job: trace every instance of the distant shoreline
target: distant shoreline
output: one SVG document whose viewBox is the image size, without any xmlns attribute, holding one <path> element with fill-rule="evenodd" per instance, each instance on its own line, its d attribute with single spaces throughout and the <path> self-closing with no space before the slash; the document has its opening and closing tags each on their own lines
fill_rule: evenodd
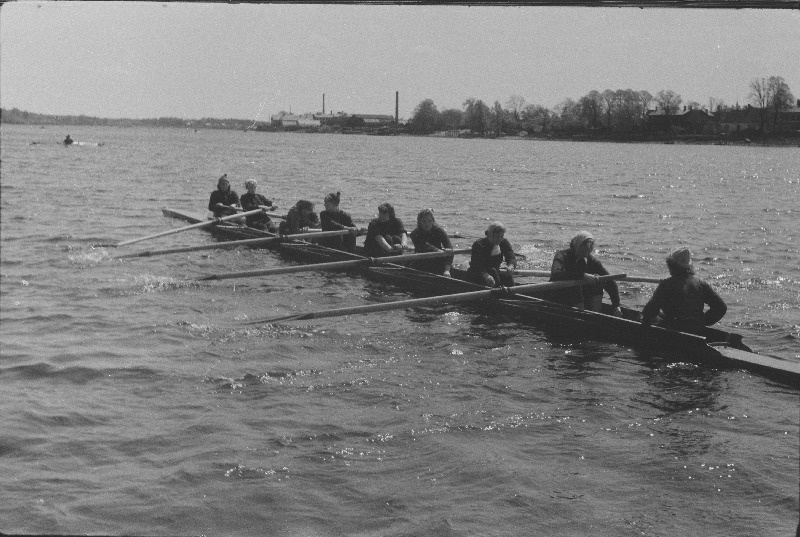
<svg viewBox="0 0 800 537">
<path fill-rule="evenodd" d="M 757 133 L 740 133 L 736 136 L 716 135 L 696 135 L 692 134 L 672 135 L 665 133 L 645 133 L 634 135 L 610 134 L 565 134 L 549 133 L 509 135 L 496 136 L 492 134 L 481 135 L 464 130 L 439 131 L 428 134 L 416 134 L 408 132 L 403 126 L 349 129 L 317 127 L 307 128 L 291 128 L 275 127 L 263 122 L 226 119 L 207 119 L 195 121 L 177 120 L 173 118 L 164 118 L 145 120 L 121 120 L 68 116 L 64 118 L 32 114 L 31 121 L 26 121 L 3 110 L 0 122 L 5 125 L 13 125 L 73 127 L 114 127 L 133 128 L 137 127 L 168 128 L 187 130 L 232 130 L 262 132 L 311 134 L 331 134 L 381 136 L 409 136 L 427 138 L 497 139 L 508 140 L 535 141 L 597 142 L 643 144 L 746 146 L 800 147 L 800 135 L 775 137 L 769 136 L 762 137 Z"/>
</svg>

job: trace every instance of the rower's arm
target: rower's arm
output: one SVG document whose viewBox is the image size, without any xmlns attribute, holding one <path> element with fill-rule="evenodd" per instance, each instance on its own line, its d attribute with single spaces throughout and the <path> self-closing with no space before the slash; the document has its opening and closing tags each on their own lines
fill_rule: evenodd
<svg viewBox="0 0 800 537">
<path fill-rule="evenodd" d="M 663 295 L 664 291 L 663 284 L 659 284 L 650 300 L 646 304 L 642 311 L 642 319 L 641 321 L 643 325 L 650 325 L 652 322 L 658 314 L 662 307 L 663 301 Z"/>
<path fill-rule="evenodd" d="M 710 285 L 704 283 L 704 302 L 709 305 L 709 309 L 704 312 L 704 321 L 706 326 L 710 326 L 716 323 L 723 318 L 727 311 L 727 306 L 724 301 L 713 289 Z"/>
</svg>

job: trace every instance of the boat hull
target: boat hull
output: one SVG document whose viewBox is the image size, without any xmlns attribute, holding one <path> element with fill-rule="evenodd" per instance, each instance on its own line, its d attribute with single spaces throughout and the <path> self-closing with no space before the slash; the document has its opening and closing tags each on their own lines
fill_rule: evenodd
<svg viewBox="0 0 800 537">
<path fill-rule="evenodd" d="M 491 309 L 546 329 L 594 339 L 599 339 L 631 347 L 650 354 L 664 355 L 691 362 L 700 362 L 716 367 L 739 368 L 756 372 L 784 384 L 800 389 L 800 364 L 774 357 L 757 354 L 743 344 L 741 335 L 716 329 L 708 328 L 703 336 L 671 330 L 655 326 L 643 327 L 640 322 L 641 312 L 623 307 L 623 318 L 610 315 L 610 305 L 604 305 L 605 313 L 582 310 L 535 297 L 516 294 L 505 298 L 481 301 Z M 451 269 L 452 279 L 402 265 L 362 266 L 358 270 L 366 277 L 404 286 L 414 291 L 440 294 L 451 294 L 488 289 L 484 286 L 468 281 L 466 271 Z M 274 242 L 265 246 L 298 261 L 313 263 L 363 259 L 363 248 L 358 247 L 354 254 L 303 241 Z M 271 233 L 239 225 L 222 223 L 205 229 L 224 241 L 275 236 Z M 163 215 L 194 223 L 205 221 L 206 217 L 172 209 L 164 208 Z"/>
</svg>

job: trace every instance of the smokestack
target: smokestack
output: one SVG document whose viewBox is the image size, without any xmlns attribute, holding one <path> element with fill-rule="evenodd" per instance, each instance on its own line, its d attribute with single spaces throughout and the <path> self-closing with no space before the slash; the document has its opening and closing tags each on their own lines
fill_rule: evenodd
<svg viewBox="0 0 800 537">
<path fill-rule="evenodd" d="M 399 122 L 399 91 L 396 91 L 396 96 L 395 117 L 395 124 L 396 126 Z"/>
<path fill-rule="evenodd" d="M 322 101 L 322 115 L 326 114 L 325 113 L 325 95 L 323 92 Z"/>
</svg>

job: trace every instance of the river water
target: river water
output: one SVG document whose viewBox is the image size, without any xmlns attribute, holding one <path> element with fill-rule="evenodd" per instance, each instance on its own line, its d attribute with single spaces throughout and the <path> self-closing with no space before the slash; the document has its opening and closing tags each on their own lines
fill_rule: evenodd
<svg viewBox="0 0 800 537">
<path fill-rule="evenodd" d="M 466 248 L 493 219 L 505 222 L 512 245 L 526 257 L 520 268 L 547 269 L 554 253 L 582 228 L 596 235 L 597 254 L 611 272 L 662 277 L 668 251 L 684 244 L 692 250 L 698 274 L 713 283 L 730 307 L 720 326 L 743 334 L 745 342 L 760 352 L 800 361 L 800 244 L 800 150 L 793 148 L 623 144 L 293 134 L 169 129 L 3 126 L 0 293 L 0 531 L 62 534 L 366 536 L 649 535 L 778 536 L 793 535 L 798 523 L 798 392 L 744 371 L 711 369 L 672 357 L 648 357 L 614 344 L 554 336 L 510 318 L 494 318 L 467 306 L 427 308 L 273 325 L 246 325 L 248 319 L 409 297 L 409 292 L 344 273 L 315 273 L 197 283 L 198 275 L 286 265 L 287 261 L 271 251 L 208 251 L 114 261 L 114 249 L 95 247 L 184 225 L 160 215 L 164 205 L 201 213 L 222 172 L 242 194 L 245 179 L 258 179 L 260 190 L 285 210 L 299 197 L 320 202 L 329 191 L 342 190 L 342 205 L 359 222 L 368 222 L 381 202 L 391 201 L 410 229 L 420 208 L 432 207 L 444 228 L 470 238 L 455 243 Z M 211 243 L 209 234 L 197 229 L 129 246 L 125 251 Z M 654 288 L 650 284 L 620 284 L 623 304 L 641 308 Z M 66 132 L 86 145 L 61 147 Z"/>
</svg>

